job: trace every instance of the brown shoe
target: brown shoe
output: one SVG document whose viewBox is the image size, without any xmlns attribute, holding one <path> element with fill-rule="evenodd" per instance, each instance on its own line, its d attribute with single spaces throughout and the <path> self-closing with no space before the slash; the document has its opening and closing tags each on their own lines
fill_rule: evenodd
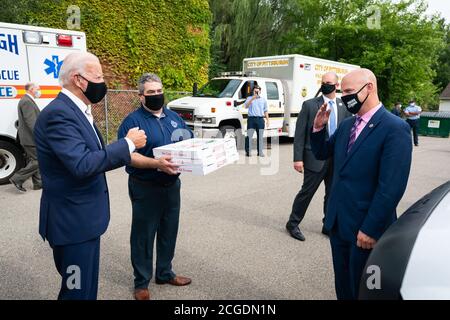
<svg viewBox="0 0 450 320">
<path fill-rule="evenodd" d="M 181 276 L 176 276 L 172 279 L 167 281 L 156 280 L 154 281 L 158 284 L 170 284 L 176 286 L 184 286 L 188 285 L 192 282 L 190 278 L 185 277 Z"/>
<path fill-rule="evenodd" d="M 150 300 L 150 294 L 148 289 L 141 288 L 139 289 L 135 289 L 134 296 L 136 300 Z"/>
</svg>

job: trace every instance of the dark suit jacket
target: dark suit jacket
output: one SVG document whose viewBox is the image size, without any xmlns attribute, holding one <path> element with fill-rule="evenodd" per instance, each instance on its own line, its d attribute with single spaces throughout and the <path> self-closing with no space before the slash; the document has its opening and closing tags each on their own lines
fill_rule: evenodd
<svg viewBox="0 0 450 320">
<path fill-rule="evenodd" d="M 35 146 L 33 131 L 36 121 L 40 113 L 40 109 L 39 108 L 32 98 L 25 94 L 20 100 L 18 106 L 18 137 L 21 145 L 26 146 Z"/>
<path fill-rule="evenodd" d="M 96 130 L 101 142 L 101 146 L 88 120 L 79 108 L 65 94 L 60 93 L 48 106 L 44 108 L 37 120 L 34 132 L 40 170 L 42 176 L 43 190 L 41 199 L 39 232 L 43 238 L 48 240 L 51 246 L 58 245 L 65 245 L 79 243 L 96 238 L 105 232 L 109 222 L 110 213 L 108 188 L 104 172 L 130 163 L 129 147 L 125 139 L 121 139 L 107 146 L 104 145 L 100 132 Z"/>
<path fill-rule="evenodd" d="M 304 101 L 302 108 L 296 122 L 296 128 L 294 142 L 294 161 L 303 161 L 306 169 L 318 172 L 323 168 L 324 161 L 317 160 L 311 150 L 310 137 L 310 129 L 313 125 L 314 120 L 317 112 L 320 107 L 324 102 L 323 96 L 321 96 Z M 337 117 L 338 126 L 346 118 L 351 116 L 343 104 L 341 99 L 336 98 L 337 108 L 338 112 Z"/>
<path fill-rule="evenodd" d="M 351 129 L 355 121 L 354 117 L 346 119 L 329 139 L 326 139 L 325 129 L 311 135 L 311 143 L 312 149 L 317 158 L 324 160 L 332 156 L 334 157 L 334 166 L 333 181 L 325 221 L 325 228 L 330 230 L 337 224 L 340 237 L 348 241 L 354 242 L 359 230 L 377 240 L 396 219 L 396 208 L 405 191 L 410 171 L 412 148 L 410 129 L 406 122 L 387 111 L 382 107 L 374 115 L 362 131 L 348 154 L 347 149 Z"/>
</svg>

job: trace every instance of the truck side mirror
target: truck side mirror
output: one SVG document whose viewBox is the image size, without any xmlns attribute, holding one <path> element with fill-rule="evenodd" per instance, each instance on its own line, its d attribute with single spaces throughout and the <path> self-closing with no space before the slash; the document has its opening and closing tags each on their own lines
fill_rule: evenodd
<svg viewBox="0 0 450 320">
<path fill-rule="evenodd" d="M 198 84 L 196 81 L 193 85 L 193 96 L 196 96 L 198 91 Z"/>
<path fill-rule="evenodd" d="M 242 101 L 235 100 L 233 101 L 234 105 L 234 107 L 236 107 L 243 104 L 243 102 L 244 104 L 246 100 L 244 99 L 240 100 Z"/>
</svg>

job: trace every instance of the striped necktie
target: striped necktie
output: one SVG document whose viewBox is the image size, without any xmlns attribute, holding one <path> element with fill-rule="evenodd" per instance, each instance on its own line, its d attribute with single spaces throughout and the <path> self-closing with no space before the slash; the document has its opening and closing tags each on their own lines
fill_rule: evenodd
<svg viewBox="0 0 450 320">
<path fill-rule="evenodd" d="M 352 127 L 350 132 L 350 136 L 347 149 L 347 153 L 349 153 L 356 140 L 356 134 L 357 128 L 360 124 L 362 120 L 362 118 L 361 117 L 357 115 L 354 123 Z"/>
</svg>

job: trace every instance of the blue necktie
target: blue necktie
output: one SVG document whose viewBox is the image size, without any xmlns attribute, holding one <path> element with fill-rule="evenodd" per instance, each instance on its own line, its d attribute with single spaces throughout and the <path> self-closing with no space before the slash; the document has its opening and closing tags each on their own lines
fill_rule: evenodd
<svg viewBox="0 0 450 320">
<path fill-rule="evenodd" d="M 335 132 L 336 128 L 336 115 L 334 107 L 333 108 L 334 101 L 330 100 L 329 103 L 330 109 L 331 107 L 330 119 L 329 132 L 329 136 L 330 136 Z"/>
</svg>

